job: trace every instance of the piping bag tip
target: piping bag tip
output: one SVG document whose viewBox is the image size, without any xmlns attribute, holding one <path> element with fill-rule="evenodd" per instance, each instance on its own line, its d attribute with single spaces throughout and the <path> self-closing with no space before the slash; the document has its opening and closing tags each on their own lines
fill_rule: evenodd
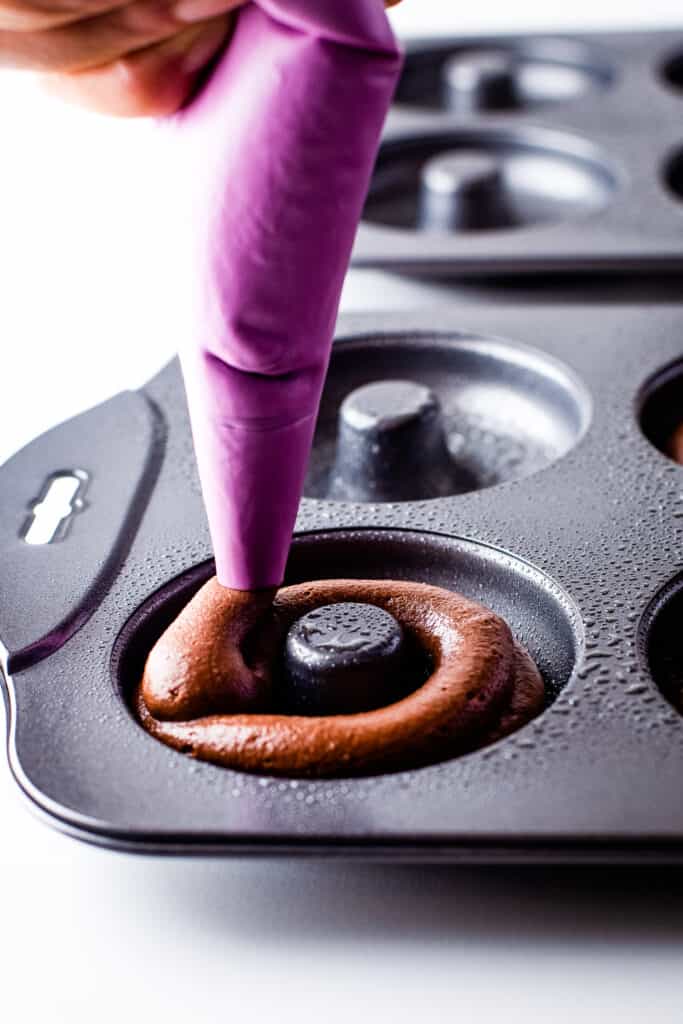
<svg viewBox="0 0 683 1024">
<path fill-rule="evenodd" d="M 245 591 L 281 584 L 301 494 L 344 279 L 384 123 L 400 71 L 401 55 L 380 0 L 255 0 L 241 11 L 228 49 L 195 100 L 170 120 L 191 204 L 191 286 L 192 334 L 180 351 L 196 454 L 220 584 Z"/>
</svg>

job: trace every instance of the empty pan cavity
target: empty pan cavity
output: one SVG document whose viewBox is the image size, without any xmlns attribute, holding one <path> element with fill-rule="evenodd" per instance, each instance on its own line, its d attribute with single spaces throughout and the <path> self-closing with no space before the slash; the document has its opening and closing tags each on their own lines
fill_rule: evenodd
<svg viewBox="0 0 683 1024">
<path fill-rule="evenodd" d="M 361 502 L 398 502 L 436 498 L 485 488 L 533 474 L 564 455 L 583 435 L 590 417 L 590 398 L 580 381 L 562 364 L 525 346 L 463 334 L 365 336 L 336 343 L 321 403 L 305 488 L 308 497 Z"/>
<path fill-rule="evenodd" d="M 396 95 L 396 102 L 415 108 L 447 111 L 459 115 L 520 111 L 566 103 L 608 88 L 615 78 L 613 68 L 595 49 L 579 41 L 555 39 L 515 40 L 499 40 L 463 43 L 456 41 L 435 46 L 416 44 L 408 50 L 403 73 Z"/>
<path fill-rule="evenodd" d="M 683 714 L 683 634 L 681 628 L 683 617 L 683 574 L 677 574 L 654 599 L 643 616 L 639 630 L 639 649 L 654 681 L 665 697 L 679 712 Z"/>
<path fill-rule="evenodd" d="M 514 131 L 478 128 L 404 136 L 386 141 L 380 149 L 364 211 L 365 222 L 421 233 L 444 234 L 525 228 L 574 220 L 593 214 L 609 204 L 618 186 L 618 178 L 608 159 L 588 141 L 562 133 L 533 129 Z"/>
<path fill-rule="evenodd" d="M 683 200 L 683 147 L 679 147 L 673 154 L 666 163 L 664 171 L 664 177 L 666 185 L 672 194 L 679 200 Z"/>
<path fill-rule="evenodd" d="M 683 94 L 683 51 L 679 50 L 667 58 L 663 64 L 661 70 L 661 76 L 666 84 L 676 91 Z"/>
</svg>

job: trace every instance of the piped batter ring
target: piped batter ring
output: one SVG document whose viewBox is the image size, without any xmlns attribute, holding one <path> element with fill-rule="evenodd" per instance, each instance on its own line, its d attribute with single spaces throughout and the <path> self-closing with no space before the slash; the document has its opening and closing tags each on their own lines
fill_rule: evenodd
<svg viewBox="0 0 683 1024">
<path fill-rule="evenodd" d="M 328 777 L 370 774 L 419 766 L 471 750 L 511 732 L 539 713 L 543 704 L 543 682 L 529 655 L 515 642 L 506 623 L 493 612 L 457 594 L 432 586 L 410 582 L 339 580 L 300 584 L 280 590 L 273 607 L 278 636 L 282 639 L 293 622 L 314 608 L 339 601 L 367 602 L 388 610 L 431 660 L 431 673 L 425 682 L 405 698 L 380 709 L 357 714 L 316 717 L 253 713 L 212 714 L 187 721 L 165 721 L 152 716 L 144 700 L 145 679 L 136 693 L 136 708 L 142 725 L 159 740 L 196 758 L 241 771 L 291 777 Z M 208 587 L 220 620 L 222 594 L 230 595 L 212 579 L 193 599 L 180 616 L 193 615 L 192 605 Z"/>
</svg>

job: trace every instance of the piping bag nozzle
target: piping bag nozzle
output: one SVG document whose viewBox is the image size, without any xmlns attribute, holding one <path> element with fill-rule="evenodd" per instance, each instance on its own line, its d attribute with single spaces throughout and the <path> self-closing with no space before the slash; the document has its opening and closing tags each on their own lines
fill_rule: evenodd
<svg viewBox="0 0 683 1024">
<path fill-rule="evenodd" d="M 225 586 L 247 590 L 281 584 L 301 494 L 343 283 L 385 119 L 400 72 L 401 56 L 380 0 L 255 0 L 241 10 L 229 46 L 204 87 L 186 108 L 170 119 L 174 147 L 184 168 L 183 187 L 191 198 L 192 334 L 180 351 L 200 478 L 216 560 L 217 579 Z"/>
</svg>

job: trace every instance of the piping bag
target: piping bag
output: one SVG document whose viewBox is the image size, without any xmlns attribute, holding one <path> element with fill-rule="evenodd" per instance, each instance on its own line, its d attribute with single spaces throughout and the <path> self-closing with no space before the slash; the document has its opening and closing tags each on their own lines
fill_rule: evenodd
<svg viewBox="0 0 683 1024">
<path fill-rule="evenodd" d="M 401 58 L 381 0 L 255 0 L 241 10 L 229 47 L 198 96 L 170 121 L 188 179 L 183 187 L 191 193 L 191 308 L 193 335 L 180 351 L 198 467 L 220 583 L 240 591 L 278 586 L 282 581 L 304 480 L 344 278 L 385 119 L 400 70 Z"/>
</svg>

